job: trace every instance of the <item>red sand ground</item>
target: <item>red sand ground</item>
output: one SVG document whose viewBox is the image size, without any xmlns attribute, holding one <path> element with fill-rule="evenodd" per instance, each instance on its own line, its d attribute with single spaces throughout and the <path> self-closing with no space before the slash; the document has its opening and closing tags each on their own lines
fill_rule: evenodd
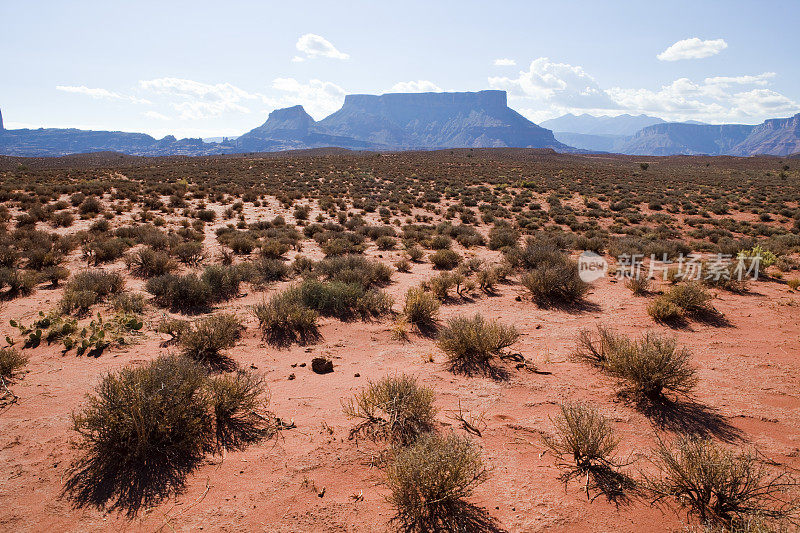
<svg viewBox="0 0 800 533">
<path fill-rule="evenodd" d="M 69 418 L 106 372 L 151 359 L 166 351 L 152 331 L 142 342 L 124 351 L 109 350 L 98 358 L 63 356 L 56 345 L 31 350 L 27 374 L 12 387 L 21 400 L 0 412 L 0 529 L 8 531 L 189 531 L 384 531 L 392 515 L 375 458 L 381 448 L 369 442 L 347 439 L 352 424 L 342 413 L 341 402 L 371 380 L 396 372 L 411 373 L 436 391 L 440 424 L 458 426 L 449 418 L 457 408 L 486 416 L 483 436 L 477 439 L 493 472 L 472 499 L 511 531 L 660 531 L 681 529 L 686 517 L 669 508 L 653 508 L 645 498 L 615 505 L 601 496 L 588 503 L 580 481 L 563 486 L 553 456 L 546 452 L 539 435 L 553 430 L 550 420 L 560 401 L 589 401 L 614 420 L 622 441 L 623 455 L 637 459 L 628 471 L 648 470 L 647 454 L 655 442 L 655 430 L 647 418 L 615 397 L 610 379 L 568 359 L 578 330 L 601 323 L 635 335 L 648 328 L 666 332 L 646 315 L 647 298 L 634 297 L 622 284 L 606 279 L 596 282 L 587 300 L 598 307 L 581 313 L 540 309 L 526 298 L 518 284 L 501 285 L 498 295 L 442 307 L 442 317 L 478 313 L 516 325 L 524 335 L 512 349 L 537 363 L 539 374 L 509 366 L 510 380 L 455 376 L 444 368 L 443 357 L 432 340 L 414 335 L 408 344 L 391 339 L 391 320 L 344 323 L 330 318 L 322 321 L 323 340 L 319 345 L 279 350 L 262 343 L 246 307 L 263 298 L 263 293 L 244 295 L 225 306 L 249 320 L 244 340 L 229 352 L 241 366 L 254 366 L 269 378 L 272 410 L 281 418 L 294 420 L 298 428 L 281 432 L 281 438 L 211 459 L 188 478 L 185 492 L 131 519 L 91 509 L 75 509 L 60 496 L 65 470 L 77 454 Z M 693 352 L 700 379 L 696 400 L 718 411 L 743 437 L 739 444 L 758 446 L 769 458 L 800 468 L 800 398 L 798 392 L 800 341 L 800 297 L 781 284 L 765 281 L 752 284 L 752 292 L 741 296 L 720 291 L 714 305 L 731 321 L 730 328 L 693 323 L 674 334 Z M 9 303 L 2 311 L 2 334 L 11 333 L 7 318 L 28 317 L 57 303 L 61 291 L 39 290 L 30 298 Z M 400 304 L 406 289 L 433 274 L 427 263 L 414 266 L 411 274 L 396 273 L 388 290 Z M 336 368 L 332 374 L 318 375 L 309 370 L 312 356 L 331 356 Z M 157 321 L 160 312 L 150 311 L 149 323 Z M 483 249 L 482 257 L 500 257 Z M 399 255 L 388 251 L 385 261 Z M 130 279 L 129 288 L 141 283 Z"/>
</svg>

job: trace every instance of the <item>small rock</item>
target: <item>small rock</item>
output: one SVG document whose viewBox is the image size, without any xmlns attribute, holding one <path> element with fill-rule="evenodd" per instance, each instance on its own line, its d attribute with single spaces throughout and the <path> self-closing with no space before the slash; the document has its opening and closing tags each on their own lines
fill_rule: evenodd
<svg viewBox="0 0 800 533">
<path fill-rule="evenodd" d="M 288 376 L 288 380 L 294 380 L 296 376 L 294 375 L 296 374 L 292 373 Z"/>
<path fill-rule="evenodd" d="M 519 302 L 522 301 L 521 295 L 520 297 L 519 295 L 515 297 L 515 301 Z"/>
<path fill-rule="evenodd" d="M 301 367 L 306 367 L 306 363 L 305 362 L 298 365 Z"/>
<path fill-rule="evenodd" d="M 359 378 L 360 377 L 360 373 L 355 373 L 354 376 L 355 378 Z"/>
<path fill-rule="evenodd" d="M 313 358 L 311 365 L 312 371 L 318 374 L 325 374 L 333 372 L 333 365 L 332 361 L 326 358 L 321 357 Z"/>
</svg>

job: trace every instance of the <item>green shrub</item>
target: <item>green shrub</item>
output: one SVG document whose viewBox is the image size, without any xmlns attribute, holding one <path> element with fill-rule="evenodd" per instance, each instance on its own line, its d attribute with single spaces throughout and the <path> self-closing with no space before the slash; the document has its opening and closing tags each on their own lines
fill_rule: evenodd
<svg viewBox="0 0 800 533">
<path fill-rule="evenodd" d="M 228 356 L 224 354 L 224 350 L 232 348 L 240 338 L 244 327 L 239 319 L 234 314 L 222 313 L 204 318 L 198 321 L 181 334 L 178 341 L 183 355 L 217 370 L 227 370 L 235 367 L 235 362 Z"/>
<path fill-rule="evenodd" d="M 317 324 L 317 312 L 305 306 L 299 299 L 295 288 L 290 288 L 283 292 L 273 295 L 269 301 L 263 301 L 253 306 L 253 312 L 259 323 L 259 327 L 265 340 L 269 343 L 284 346 L 296 342 L 302 345 L 309 344 L 317 341 L 320 337 Z"/>
<path fill-rule="evenodd" d="M 403 313 L 411 324 L 415 326 L 422 331 L 435 329 L 438 321 L 438 316 L 440 303 L 432 294 L 425 292 L 422 288 L 412 287 L 406 292 Z"/>
<path fill-rule="evenodd" d="M 153 295 L 155 303 L 159 306 L 182 312 L 197 312 L 207 309 L 212 302 L 212 295 L 209 286 L 194 274 L 181 275 L 167 274 L 167 275 L 150 278 L 147 282 L 145 287 L 147 291 Z"/>
<path fill-rule="evenodd" d="M 461 256 L 455 251 L 448 249 L 440 249 L 429 256 L 429 259 L 436 269 L 443 270 L 451 270 L 458 266 L 461 261 Z"/>
<path fill-rule="evenodd" d="M 175 270 L 177 266 L 169 254 L 162 251 L 158 251 L 148 247 L 144 247 L 134 252 L 126 258 L 126 262 L 129 268 L 135 274 L 147 278 L 167 274 Z"/>
<path fill-rule="evenodd" d="M 454 434 L 443 436 L 430 434 L 422 436 L 412 445 L 398 449 L 386 469 L 387 484 L 391 492 L 389 501 L 396 511 L 395 519 L 404 531 L 458 531 L 463 529 L 465 522 L 464 518 L 465 498 L 469 497 L 475 488 L 486 480 L 487 472 L 482 462 L 479 449 L 468 439 Z"/>
<path fill-rule="evenodd" d="M 471 375 L 478 372 L 491 373 L 493 359 L 501 354 L 502 350 L 510 346 L 516 342 L 520 335 L 514 326 L 504 325 L 496 321 L 487 321 L 480 315 L 476 315 L 472 318 L 459 317 L 451 318 L 440 332 L 437 341 L 437 345 L 447 356 L 451 371 Z"/>
<path fill-rule="evenodd" d="M 403 445 L 407 445 L 416 440 L 419 435 L 432 431 L 436 410 L 433 405 L 434 394 L 432 389 L 419 385 L 414 377 L 402 375 L 395 377 L 390 376 L 376 382 L 371 382 L 351 399 L 343 403 L 344 412 L 350 418 L 362 419 L 362 422 L 351 431 L 351 437 L 355 435 L 365 435 L 375 440 L 385 440 Z"/>
<path fill-rule="evenodd" d="M 564 254 L 558 254 L 540 262 L 522 276 L 521 282 L 530 292 L 535 302 L 541 305 L 568 305 L 573 304 L 581 300 L 589 289 L 589 285 L 580 278 L 577 264 Z"/>
</svg>

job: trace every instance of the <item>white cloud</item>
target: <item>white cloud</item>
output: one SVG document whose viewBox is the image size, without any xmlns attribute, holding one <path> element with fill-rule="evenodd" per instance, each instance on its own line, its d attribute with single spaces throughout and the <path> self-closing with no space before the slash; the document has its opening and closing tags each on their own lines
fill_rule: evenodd
<svg viewBox="0 0 800 533">
<path fill-rule="evenodd" d="M 663 52 L 657 55 L 657 58 L 662 61 L 674 61 L 686 59 L 697 59 L 709 57 L 718 54 L 728 46 L 724 39 L 708 40 L 704 41 L 696 37 L 678 41 L 669 47 Z"/>
<path fill-rule="evenodd" d="M 390 91 L 393 92 L 419 93 L 424 92 L 441 92 L 444 90 L 433 82 L 426 80 L 420 80 L 414 81 L 399 82 L 392 86 Z"/>
<path fill-rule="evenodd" d="M 513 59 L 505 58 L 499 58 L 494 60 L 493 64 L 495 65 L 493 66 L 515 66 L 517 62 Z"/>
<path fill-rule="evenodd" d="M 599 86 L 594 78 L 584 71 L 582 67 L 568 64 L 551 62 L 548 58 L 542 57 L 531 62 L 529 70 L 520 72 L 518 78 L 498 77 L 490 77 L 488 81 L 491 88 L 507 90 L 511 97 L 530 99 L 542 101 L 548 104 L 563 107 L 571 107 L 601 109 L 611 107 L 613 103 Z"/>
<path fill-rule="evenodd" d="M 169 117 L 161 113 L 154 111 L 150 110 L 143 113 L 144 116 L 151 119 L 158 120 L 169 120 Z"/>
<path fill-rule="evenodd" d="M 150 104 L 151 102 L 147 100 L 131 96 L 121 94 L 101 88 L 91 88 L 84 86 L 62 86 L 60 85 L 55 88 L 60 91 L 76 94 L 80 94 L 88 96 L 95 99 L 101 99 L 127 101 L 138 104 Z"/>
<path fill-rule="evenodd" d="M 333 59 L 346 60 L 350 57 L 348 54 L 340 52 L 335 46 L 322 36 L 310 33 L 301 36 L 296 43 L 296 48 L 308 58 L 324 57 Z M 302 61 L 303 57 L 295 56 L 292 61 Z"/>
<path fill-rule="evenodd" d="M 274 108 L 279 108 L 297 105 L 303 105 L 306 111 L 313 117 L 318 120 L 339 109 L 343 103 L 346 91 L 336 84 L 312 78 L 308 83 L 303 83 L 293 78 L 276 78 L 272 84 L 272 88 L 282 93 L 277 97 L 262 96 L 262 101 Z"/>
<path fill-rule="evenodd" d="M 776 76 L 776 72 L 767 72 L 757 75 L 747 75 L 734 77 L 722 76 L 705 78 L 704 82 L 708 85 L 718 85 L 726 87 L 733 85 L 747 85 L 751 84 L 756 85 L 766 85 L 770 82 L 768 80 Z"/>
<path fill-rule="evenodd" d="M 178 111 L 181 119 L 201 119 L 219 116 L 227 112 L 249 113 L 250 109 L 242 105 L 242 101 L 259 99 L 261 95 L 245 91 L 229 83 L 209 84 L 192 80 L 177 78 L 168 77 L 149 80 L 143 80 L 139 82 L 140 88 L 160 95 L 181 100 L 170 103 L 171 107 Z"/>
<path fill-rule="evenodd" d="M 489 87 L 507 90 L 512 107 L 533 121 L 538 122 L 567 113 L 588 113 L 596 115 L 640 114 L 645 113 L 673 121 L 696 120 L 713 123 L 736 122 L 757 123 L 769 118 L 789 116 L 800 111 L 798 103 L 768 87 L 776 73 L 768 72 L 752 75 L 707 77 L 701 81 L 679 78 L 656 89 L 620 87 L 604 88 L 580 66 L 554 62 L 546 58 L 538 58 L 532 62 L 528 70 L 521 71 L 517 77 L 488 77 Z"/>
</svg>

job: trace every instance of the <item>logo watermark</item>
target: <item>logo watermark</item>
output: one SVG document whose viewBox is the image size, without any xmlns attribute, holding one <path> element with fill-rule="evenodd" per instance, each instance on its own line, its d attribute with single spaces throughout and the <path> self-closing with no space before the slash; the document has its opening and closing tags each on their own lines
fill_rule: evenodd
<svg viewBox="0 0 800 533">
<path fill-rule="evenodd" d="M 589 283 L 606 276 L 608 269 L 608 263 L 602 256 L 592 251 L 585 251 L 578 257 L 578 271 L 580 279 L 585 282 Z"/>
<path fill-rule="evenodd" d="M 679 255 L 675 261 L 671 260 L 665 255 L 659 259 L 653 253 L 646 264 L 644 254 L 623 254 L 616 258 L 615 278 L 619 280 L 646 277 L 652 279 L 661 278 L 666 281 L 672 277 L 686 281 L 714 280 L 731 280 L 758 279 L 762 258 L 761 254 L 751 255 L 740 253 L 735 257 L 729 254 L 718 254 L 705 258 L 700 254 Z M 578 258 L 578 267 L 579 277 L 585 282 L 590 283 L 606 276 L 609 269 L 608 262 L 600 255 L 592 251 L 584 251 Z"/>
</svg>

